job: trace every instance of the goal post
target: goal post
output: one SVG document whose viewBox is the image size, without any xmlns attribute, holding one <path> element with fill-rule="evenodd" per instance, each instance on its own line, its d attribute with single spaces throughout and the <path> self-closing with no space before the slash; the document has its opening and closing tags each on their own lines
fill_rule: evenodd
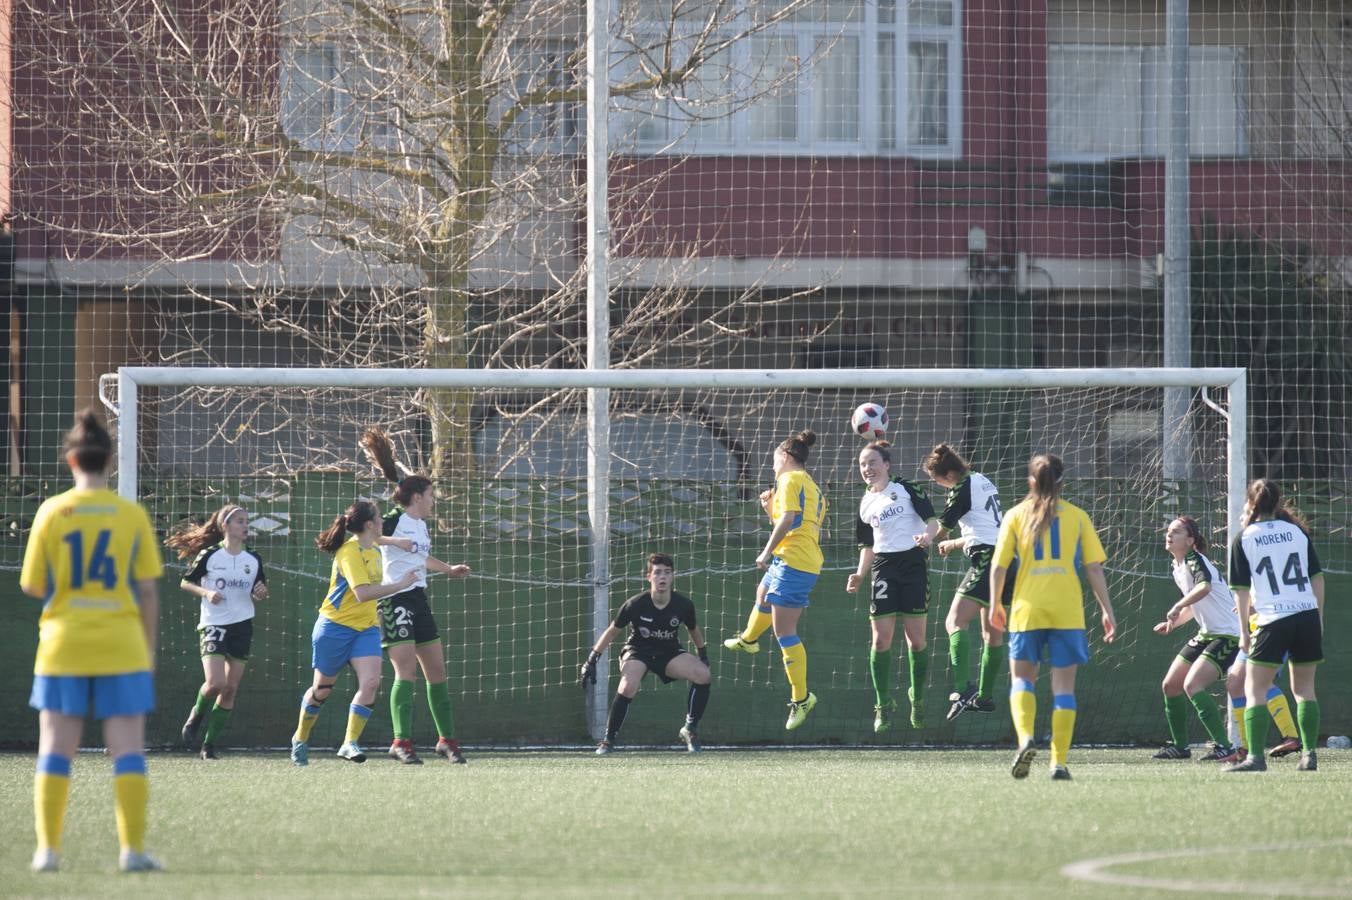
<svg viewBox="0 0 1352 900">
<path fill-rule="evenodd" d="M 1095 496 L 1168 493 L 1159 461 L 1163 447 L 1180 428 L 1204 428 L 1212 438 L 1196 441 L 1201 496 L 1216 502 L 1228 536 L 1236 533 L 1246 485 L 1245 370 L 1236 368 L 1034 369 L 819 369 L 490 370 L 124 367 L 103 383 L 104 400 L 116 417 L 118 443 L 117 489 L 123 496 L 140 499 L 146 478 L 161 478 L 169 468 L 224 483 L 221 472 L 303 472 L 308 464 L 357 472 L 353 455 L 327 460 L 307 451 L 265 459 L 268 440 L 233 443 L 229 435 L 246 429 L 192 425 L 191 417 L 244 416 L 239 406 L 272 405 L 291 410 L 270 436 L 308 417 L 356 426 L 359 419 L 326 413 L 349 397 L 399 397 L 377 406 L 416 410 L 410 398 L 430 388 L 469 389 L 495 396 L 580 395 L 596 388 L 608 393 L 608 405 L 625 413 L 639 432 L 664 427 L 666 420 L 684 417 L 699 422 L 738 457 L 727 464 L 744 481 L 768 482 L 768 451 L 805 423 L 829 435 L 809 468 L 827 467 L 818 480 L 831 480 L 833 546 L 829 577 L 854 567 L 851 518 L 860 487 L 851 467 L 861 443 L 848 432 L 847 417 L 857 400 L 876 399 L 894 409 L 892 434 L 909 452 L 896 474 L 917 478 L 918 457 L 909 451 L 941 438 L 964 445 L 967 432 L 987 417 L 1018 415 L 1035 450 L 1078 451 L 1105 472 Z M 644 461 L 632 458 L 660 448 L 664 438 L 617 447 L 610 428 L 582 429 L 578 449 L 589 460 L 601 456 L 623 471 L 596 485 L 594 472 L 607 469 L 583 464 L 575 474 L 593 521 L 599 508 L 612 518 L 603 528 L 588 528 L 587 513 L 560 507 L 557 498 L 530 499 L 523 483 L 553 476 L 548 466 L 566 467 L 567 452 L 543 425 L 522 426 L 539 403 L 501 402 L 496 407 L 515 443 L 477 476 L 486 483 L 499 479 L 500 506 L 490 527 L 502 529 L 501 556 L 530 558 L 529 573 L 486 573 L 500 580 L 537 583 L 544 592 L 586 590 L 591 602 L 577 607 L 577 643 L 596 639 L 632 586 L 641 590 L 634 571 L 638 543 L 658 550 L 665 535 L 679 536 L 701 562 L 688 575 L 705 593 L 725 599 L 716 615 L 701 608 L 701 623 L 713 650 L 744 618 L 755 582 L 749 556 L 715 552 L 722 530 L 747 547 L 765 539 L 766 528 L 736 511 L 735 488 L 745 495 L 747 484 L 723 485 L 725 496 L 705 502 L 700 477 L 675 476 L 660 502 L 647 494 Z M 1146 439 L 1129 459 L 1116 444 L 1088 449 L 1080 446 L 1100 440 L 1109 412 L 1136 423 L 1164 415 L 1159 398 L 1165 388 L 1188 389 L 1193 412 L 1185 423 L 1158 423 L 1158 447 Z M 753 665 L 718 659 L 720 690 L 726 698 L 783 692 L 766 653 Z M 577 648 L 548 649 L 543 676 L 513 689 L 517 697 L 560 690 L 576 674 Z M 476 671 L 467 661 L 465 671 L 487 702 L 508 689 L 495 682 L 514 660 L 496 657 L 484 646 Z M 586 730 L 594 740 L 602 730 L 612 681 L 607 654 L 585 708 Z M 855 691 L 868 687 L 865 674 L 843 658 L 812 668 L 837 686 Z M 501 639 L 519 595 L 502 586 L 500 607 L 485 613 L 484 644 Z M 1140 517 L 1155 529 L 1168 501 L 1117 499 L 1123 521 Z M 824 733 L 806 732 L 809 741 L 865 743 L 843 720 Z M 1017 501 L 1021 485 L 1014 462 L 1005 462 L 1002 487 L 1006 507 Z M 524 458 L 530 477 L 507 484 L 499 476 Z M 975 464 L 1012 448 L 966 447 Z M 924 409 L 965 404 L 966 412 L 935 420 Z M 936 606 L 940 632 L 949 594 L 932 588 L 931 607 Z M 732 734 L 733 740 L 763 740 L 769 732 L 758 725 Z M 681 437 L 667 462 L 674 464 L 699 440 Z M 555 557 L 578 574 L 557 577 L 546 568 Z M 180 397 L 173 413 L 152 411 L 170 395 Z M 299 441 L 302 448 L 334 441 L 331 433 Z M 233 406 L 200 401 L 226 394 L 236 399 Z M 142 445 L 153 417 L 156 449 Z M 534 655 L 539 635 L 514 651 Z M 1123 567 L 1122 579 L 1137 577 L 1141 564 Z M 647 507 L 671 505 L 667 520 Z M 251 456 L 247 465 L 228 460 L 231 453 Z M 688 573 L 678 558 L 678 591 Z M 618 507 L 624 502 L 643 510 L 640 517 Z M 541 534 L 566 537 L 546 547 Z M 296 646 L 296 626 L 288 626 L 289 646 Z M 935 642 L 935 672 L 945 669 Z M 551 743 L 548 735 L 534 735 L 528 742 Z M 617 556 L 613 544 L 623 539 L 627 550 Z M 184 512 L 164 510 L 161 523 Z M 555 528 L 550 518 L 576 523 Z M 617 484 L 626 497 L 610 497 Z M 739 422 L 736 409 L 752 410 Z M 695 530 L 682 516 L 703 523 Z M 207 431 L 218 444 L 207 448 Z M 737 578 L 741 587 L 721 586 Z M 1028 397 L 1039 398 L 1030 412 Z"/>
</svg>

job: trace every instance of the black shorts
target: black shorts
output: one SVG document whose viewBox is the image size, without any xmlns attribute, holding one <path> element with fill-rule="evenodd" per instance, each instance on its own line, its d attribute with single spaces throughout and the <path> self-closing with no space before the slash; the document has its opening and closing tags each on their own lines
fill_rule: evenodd
<svg viewBox="0 0 1352 900">
<path fill-rule="evenodd" d="M 676 679 L 671 678 L 666 675 L 666 668 L 673 659 L 687 652 L 680 647 L 672 648 L 663 647 L 657 648 L 629 645 L 625 645 L 621 651 L 620 659 L 622 663 L 632 659 L 644 663 L 649 671 L 659 677 L 663 683 L 670 683 Z"/>
<path fill-rule="evenodd" d="M 969 561 L 970 566 L 959 585 L 956 592 L 958 597 L 972 601 L 985 608 L 990 606 L 990 572 L 995 548 L 988 545 L 979 544 L 972 547 L 970 551 L 963 551 Z M 1015 558 L 1007 570 L 1001 597 L 1002 605 L 1008 606 L 1012 601 L 1018 564 Z"/>
<path fill-rule="evenodd" d="M 1318 610 L 1312 609 L 1284 617 L 1270 623 L 1259 626 L 1252 639 L 1249 657 L 1251 663 L 1276 667 L 1287 661 L 1296 664 L 1310 664 L 1323 662 L 1322 643 L 1322 632 Z"/>
<path fill-rule="evenodd" d="M 410 642 L 419 645 L 438 640 L 439 634 L 424 588 L 416 587 L 406 591 L 380 600 L 382 648 Z"/>
<path fill-rule="evenodd" d="M 927 614 L 929 603 L 928 560 L 926 551 L 918 548 L 893 554 L 879 554 L 875 556 L 875 564 L 872 574 L 873 579 L 869 611 L 870 619 L 884 618 L 898 615 L 919 617 Z"/>
<path fill-rule="evenodd" d="M 1199 634 L 1190 639 L 1179 652 L 1177 657 L 1191 665 L 1201 658 L 1205 658 L 1217 666 L 1221 674 L 1225 674 L 1236 659 L 1239 651 L 1239 636 Z"/>
<path fill-rule="evenodd" d="M 199 638 L 199 649 L 201 657 L 222 656 L 242 661 L 248 659 L 251 647 L 253 628 L 252 619 L 224 625 L 202 625 L 198 626 Z"/>
</svg>

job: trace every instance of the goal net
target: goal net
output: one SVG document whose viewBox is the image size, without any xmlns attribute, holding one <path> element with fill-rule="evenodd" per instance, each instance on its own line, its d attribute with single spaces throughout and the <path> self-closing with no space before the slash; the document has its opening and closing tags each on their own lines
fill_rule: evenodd
<svg viewBox="0 0 1352 900">
<path fill-rule="evenodd" d="M 528 371 L 125 368 L 105 381 L 119 436 L 119 490 L 147 505 L 161 531 L 237 502 L 251 512 L 251 540 L 269 572 L 270 597 L 257 608 L 254 648 L 227 742 L 250 747 L 285 744 L 310 673 L 310 631 L 329 577 L 330 558 L 316 549 L 313 537 L 359 496 L 392 510 L 392 487 L 365 462 L 356 440 L 368 426 L 387 430 L 407 467 L 427 472 L 434 457 L 425 410 L 433 388 L 472 396 L 471 416 L 451 429 L 456 465 L 437 472 L 432 555 L 473 567 L 467 580 L 433 578 L 428 589 L 447 654 L 460 739 L 478 746 L 574 745 L 593 740 L 615 686 L 617 641 L 591 694 L 578 687 L 578 669 L 595 637 L 626 598 L 645 589 L 644 562 L 651 551 L 668 552 L 677 560 L 676 590 L 693 598 L 710 648 L 714 683 L 702 734 L 710 744 L 981 744 L 1011 739 L 1001 673 L 997 713 L 944 722 L 948 692 L 975 674 L 950 672 L 944 618 L 966 564 L 961 554 L 931 558 L 926 726 L 912 730 L 902 715 L 889 733 L 873 735 L 867 597 L 844 590 L 859 558 L 854 526 L 863 487 L 855 461 L 864 444 L 848 427 L 849 413 L 862 401 L 880 402 L 889 410 L 895 476 L 915 480 L 942 510 L 945 492 L 920 472 L 920 462 L 937 441 L 949 441 L 998 486 L 1006 510 L 1022 497 L 1029 454 L 1054 451 L 1067 461 L 1065 496 L 1088 511 L 1108 548 L 1108 582 L 1121 626 L 1117 643 L 1104 646 L 1096 615 L 1089 615 L 1093 660 L 1080 677 L 1077 739 L 1086 742 L 1132 741 L 1160 731 L 1159 679 L 1187 633 L 1160 637 L 1150 631 L 1176 596 L 1163 543 L 1164 527 L 1174 515 L 1194 515 L 1219 549 L 1237 517 L 1243 486 L 1243 374 L 1241 370 L 1032 370 Z M 807 466 L 830 503 L 822 544 L 826 564 L 799 628 L 808 652 L 809 684 L 821 702 L 804 727 L 788 735 L 782 726 L 787 689 L 779 653 L 768 634 L 758 655 L 732 654 L 720 645 L 745 623 L 760 576 L 754 562 L 769 532 L 756 495 L 772 483 L 771 450 L 802 427 L 820 435 Z M 172 743 L 179 709 L 187 711 L 201 678 L 195 630 L 199 606 L 170 573 L 165 587 L 158 672 L 161 714 L 152 723 L 151 743 Z M 624 726 L 625 744 L 674 743 L 686 701 L 685 687 L 648 678 Z M 388 736 L 389 664 L 368 733 L 375 742 Z M 1185 394 L 1183 420 L 1161 423 L 1166 388 Z M 321 718 L 314 741 L 340 742 L 341 715 Z M 415 706 L 417 740 L 435 738 L 421 695 Z M 904 698 L 908 680 L 898 633 L 894 695 Z M 345 674 L 336 689 L 340 699 L 355 687 Z M 606 414 L 589 418 L 589 396 Z"/>
</svg>

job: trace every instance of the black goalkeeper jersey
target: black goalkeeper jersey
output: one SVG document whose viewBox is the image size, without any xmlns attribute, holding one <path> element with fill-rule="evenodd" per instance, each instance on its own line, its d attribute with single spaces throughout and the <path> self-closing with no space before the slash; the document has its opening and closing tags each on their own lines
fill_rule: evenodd
<svg viewBox="0 0 1352 900">
<path fill-rule="evenodd" d="M 683 650 L 683 646 L 677 638 L 679 627 L 683 624 L 690 630 L 697 626 L 695 607 L 690 598 L 673 591 L 669 602 L 660 609 L 654 604 L 650 592 L 646 591 L 630 598 L 620 607 L 613 621 L 613 625 L 618 628 L 628 627 L 630 631 L 624 646 L 628 648 L 637 648 L 658 653 Z"/>
</svg>

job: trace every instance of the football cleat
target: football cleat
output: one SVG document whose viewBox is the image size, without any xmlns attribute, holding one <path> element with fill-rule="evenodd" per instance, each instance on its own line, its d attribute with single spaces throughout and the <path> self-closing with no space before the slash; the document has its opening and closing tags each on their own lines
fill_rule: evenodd
<svg viewBox="0 0 1352 900">
<path fill-rule="evenodd" d="M 467 764 L 467 761 L 458 742 L 451 739 L 440 738 L 435 748 L 435 753 L 440 756 L 455 764 Z"/>
<path fill-rule="evenodd" d="M 406 765 L 423 765 L 423 760 L 418 756 L 411 740 L 403 739 L 395 739 L 387 752 L 390 757 Z"/>
<path fill-rule="evenodd" d="M 1235 748 L 1213 742 L 1209 742 L 1209 753 L 1199 758 L 1203 761 L 1221 761 L 1229 759 L 1235 753 Z"/>
<path fill-rule="evenodd" d="M 788 706 L 788 714 L 785 726 L 785 730 L 793 730 L 801 726 L 818 701 L 814 694 L 809 693 L 803 701 L 789 701 Z"/>
<path fill-rule="evenodd" d="M 949 694 L 950 708 L 946 716 L 947 721 L 952 722 L 965 711 L 971 707 L 972 701 L 976 699 L 977 690 L 975 686 L 969 684 L 966 689 L 960 692 L 953 692 Z"/>
<path fill-rule="evenodd" d="M 1067 766 L 1063 765 L 1053 765 L 1050 770 L 1050 776 L 1051 780 L 1073 780 Z"/>
<path fill-rule="evenodd" d="M 1247 758 L 1248 752 L 1245 747 L 1239 746 L 1233 748 L 1228 755 L 1216 759 L 1217 763 L 1230 764 L 1241 762 Z"/>
<path fill-rule="evenodd" d="M 1317 771 L 1318 766 L 1316 752 L 1312 750 L 1310 752 L 1302 754 L 1297 767 L 1297 771 Z"/>
<path fill-rule="evenodd" d="M 1289 737 L 1283 739 L 1280 743 L 1268 750 L 1268 756 L 1274 758 L 1281 758 L 1301 751 L 1301 744 L 1299 739 L 1294 737 Z"/>
<path fill-rule="evenodd" d="M 196 742 L 196 736 L 205 717 L 198 715 L 195 706 L 185 721 L 180 732 L 182 743 L 189 746 Z"/>
<path fill-rule="evenodd" d="M 598 744 L 595 750 L 595 755 L 601 756 L 608 755 L 614 752 L 615 749 L 611 741 L 607 740 L 601 740 Z"/>
<path fill-rule="evenodd" d="M 157 860 L 146 853 L 127 850 L 122 850 L 119 857 L 119 870 L 124 873 L 147 872 L 162 871 L 163 867 Z"/>
<path fill-rule="evenodd" d="M 891 728 L 892 724 L 892 717 L 895 713 L 897 709 L 897 705 L 894 699 L 884 704 L 874 707 L 875 716 L 873 723 L 873 729 L 875 733 L 881 733 Z"/>
<path fill-rule="evenodd" d="M 702 749 L 697 732 L 688 724 L 679 729 L 678 736 L 685 742 L 688 753 L 699 753 Z"/>
<path fill-rule="evenodd" d="M 215 749 L 214 744 L 208 743 L 204 743 L 201 748 L 199 756 L 203 760 L 218 760 L 219 757 Z"/>
<path fill-rule="evenodd" d="M 968 705 L 968 709 L 972 711 L 986 713 L 994 712 L 996 708 L 995 699 L 987 698 L 983 698 L 979 696 L 973 699 Z"/>
<path fill-rule="evenodd" d="M 366 755 L 355 741 L 349 741 L 342 744 L 336 754 L 341 758 L 354 763 L 364 763 L 366 760 Z"/>
<path fill-rule="evenodd" d="M 1022 743 L 1018 749 L 1011 766 L 1011 775 L 1016 779 L 1025 779 L 1028 775 L 1037 752 L 1031 738 Z"/>
<path fill-rule="evenodd" d="M 912 728 L 917 729 L 924 728 L 925 705 L 923 697 L 915 697 L 908 688 L 908 697 L 910 701 L 910 723 Z"/>
<path fill-rule="evenodd" d="M 294 765 L 303 767 L 308 765 L 308 743 L 306 742 L 293 739 L 291 743 L 290 757 Z"/>
<path fill-rule="evenodd" d="M 754 654 L 759 652 L 759 647 L 758 643 L 744 641 L 739 634 L 738 636 L 724 640 L 722 645 L 729 650 L 743 652 L 749 654 Z"/>
<path fill-rule="evenodd" d="M 1182 747 L 1171 743 L 1165 745 L 1153 755 L 1152 759 L 1165 760 L 1175 760 L 1188 759 L 1192 756 L 1189 747 Z"/>
<path fill-rule="evenodd" d="M 1238 772 L 1265 772 L 1267 769 L 1266 759 L 1260 754 L 1254 754 L 1245 758 L 1241 761 L 1223 767 L 1222 771 L 1227 773 Z"/>
<path fill-rule="evenodd" d="M 50 848 L 43 848 L 35 851 L 30 864 L 30 870 L 35 873 L 52 872 L 59 871 L 59 856 L 56 851 Z"/>
</svg>

